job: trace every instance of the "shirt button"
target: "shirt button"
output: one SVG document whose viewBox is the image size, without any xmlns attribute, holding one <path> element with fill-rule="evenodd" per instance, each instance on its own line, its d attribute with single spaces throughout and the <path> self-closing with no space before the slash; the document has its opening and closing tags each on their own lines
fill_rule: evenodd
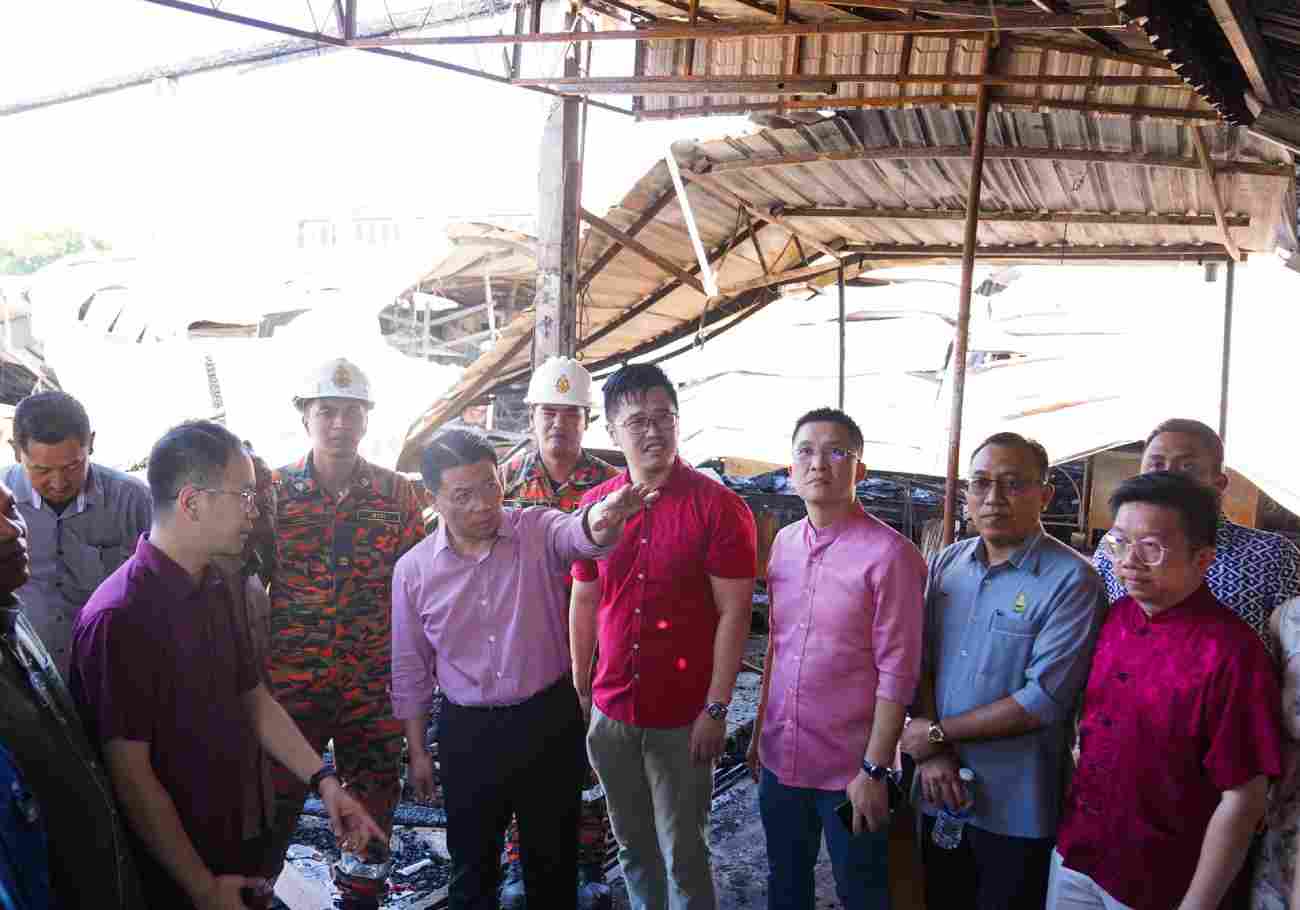
<svg viewBox="0 0 1300 910">
<path fill-rule="evenodd" d="M 634 679 L 640 680 L 639 679 L 639 673 L 634 673 Z"/>
<path fill-rule="evenodd" d="M 638 573 L 638 576 L 637 576 L 639 580 L 644 580 L 645 576 L 644 573 Z"/>
<path fill-rule="evenodd" d="M 486 606 L 488 602 L 486 599 L 482 599 L 480 602 L 481 605 Z"/>
<path fill-rule="evenodd" d="M 640 608 L 636 608 L 635 607 L 634 612 L 636 615 L 640 615 L 642 611 L 641 610 Z"/>
<path fill-rule="evenodd" d="M 502 672 L 498 671 L 496 675 L 497 675 L 498 678 L 502 678 L 503 674 Z"/>
<path fill-rule="evenodd" d="M 640 543 L 644 544 L 648 543 L 648 539 L 644 537 L 640 539 Z"/>
<path fill-rule="evenodd" d="M 490 643 L 495 643 L 496 639 L 494 635 L 489 635 L 488 639 Z"/>
<path fill-rule="evenodd" d="M 1117 678 L 1122 682 L 1127 681 L 1130 675 L 1126 672 L 1117 672 Z"/>
<path fill-rule="evenodd" d="M 960 652 L 960 656 L 964 657 L 968 656 L 968 651 L 966 650 L 961 650 Z"/>
<path fill-rule="evenodd" d="M 632 648 L 634 651 L 639 650 L 639 644 L 638 644 L 633 643 Z"/>
</svg>

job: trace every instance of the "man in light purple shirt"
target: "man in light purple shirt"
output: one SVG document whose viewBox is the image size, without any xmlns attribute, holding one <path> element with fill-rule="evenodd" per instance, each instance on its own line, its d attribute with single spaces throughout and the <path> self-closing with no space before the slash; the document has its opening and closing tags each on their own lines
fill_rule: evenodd
<svg viewBox="0 0 1300 910">
<path fill-rule="evenodd" d="M 493 448 L 481 433 L 457 428 L 436 436 L 424 454 L 423 475 L 441 519 L 437 530 L 397 561 L 393 587 L 392 697 L 395 716 L 404 722 L 410 760 L 410 779 L 418 796 L 432 795 L 433 767 L 423 740 L 435 686 L 441 686 L 446 700 L 439 719 L 438 744 L 453 869 L 449 892 L 452 910 L 495 910 L 503 832 L 513 813 L 518 819 L 525 890 L 529 907 L 556 908 L 576 906 L 577 832 L 585 757 L 584 722 L 570 673 L 565 576 L 574 560 L 600 558 L 619 539 L 625 519 L 656 498 L 640 484 L 620 489 L 592 507 L 570 514 L 544 508 L 505 509 Z"/>
<path fill-rule="evenodd" d="M 809 516 L 781 530 L 772 545 L 767 574 L 770 595 L 769 640 L 761 702 L 748 757 L 751 771 L 759 782 L 759 804 L 768 846 L 768 910 L 813 910 L 814 870 L 824 831 L 840 902 L 848 910 L 888 910 L 889 777 L 905 714 L 920 677 L 926 563 L 912 542 L 863 510 L 854 497 L 864 440 L 859 426 L 842 411 L 822 407 L 799 418 L 793 435 L 792 480 Z M 852 806 L 852 831 L 837 817 L 836 807 L 847 800 Z"/>
</svg>

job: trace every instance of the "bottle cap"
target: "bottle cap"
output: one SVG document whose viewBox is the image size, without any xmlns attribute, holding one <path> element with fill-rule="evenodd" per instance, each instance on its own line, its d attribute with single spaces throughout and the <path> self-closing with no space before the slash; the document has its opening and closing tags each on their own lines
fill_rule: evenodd
<svg viewBox="0 0 1300 910">
<path fill-rule="evenodd" d="M 963 767 L 959 769 L 959 778 L 966 783 L 970 783 L 974 781 L 976 777 L 975 773 L 969 768 Z"/>
</svg>

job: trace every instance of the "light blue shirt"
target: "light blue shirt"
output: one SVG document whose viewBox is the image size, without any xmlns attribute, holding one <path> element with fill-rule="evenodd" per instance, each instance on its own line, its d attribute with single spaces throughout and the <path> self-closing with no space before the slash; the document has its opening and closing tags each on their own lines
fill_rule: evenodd
<svg viewBox="0 0 1300 910">
<path fill-rule="evenodd" d="M 1093 648 L 1107 602 L 1102 580 L 1085 557 L 1040 530 L 1006 562 L 989 569 L 984 544 L 978 536 L 945 548 L 931 566 L 927 585 L 925 663 L 935 671 L 935 695 L 939 722 L 1010 696 L 1044 724 L 1035 731 L 1015 737 L 955 744 L 963 765 L 976 773 L 973 826 L 998 834 L 1026 838 L 1053 838 L 1059 821 L 1068 739 L 1077 699 L 1088 674 Z"/>
<path fill-rule="evenodd" d="M 3 480 L 13 493 L 17 509 L 27 524 L 32 579 L 16 592 L 26 616 L 55 661 L 61 675 L 66 681 L 70 663 L 72 628 L 81 608 L 101 582 L 132 555 L 139 537 L 150 529 L 152 505 L 148 487 L 138 479 L 92 462 L 83 490 L 59 515 L 34 491 L 24 466 L 15 463 L 4 471 Z"/>
</svg>

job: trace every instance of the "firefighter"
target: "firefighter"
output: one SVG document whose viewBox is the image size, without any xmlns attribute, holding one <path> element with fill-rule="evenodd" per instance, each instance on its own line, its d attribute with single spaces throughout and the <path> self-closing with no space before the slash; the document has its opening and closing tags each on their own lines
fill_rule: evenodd
<svg viewBox="0 0 1300 910">
<path fill-rule="evenodd" d="M 345 783 L 391 838 L 393 813 L 400 794 L 399 766 L 403 737 L 402 723 L 392 717 L 387 689 L 390 675 L 392 571 L 399 557 L 425 536 L 422 495 L 411 481 L 361 458 L 358 452 L 374 402 L 366 375 L 347 359 L 335 357 L 313 372 L 293 400 L 312 446 L 305 458 L 274 473 L 277 497 L 275 567 L 270 588 L 271 607 L 269 668 L 275 695 L 318 751 L 333 739 L 335 763 Z M 354 856 L 345 852 L 333 870 L 344 910 L 372 910 L 386 894 L 389 864 L 382 855 Z M 276 774 L 275 856 L 283 858 L 305 800 L 306 788 L 285 774 Z"/>
<path fill-rule="evenodd" d="M 532 445 L 502 468 L 506 506 L 544 505 L 570 512 L 577 510 L 582 494 L 617 474 L 619 470 L 582 449 L 582 439 L 590 417 L 592 379 L 586 369 L 573 359 L 553 356 L 533 372 L 525 402 L 528 406 Z M 579 829 L 579 880 L 578 907 L 582 910 L 610 907 L 611 893 L 603 875 L 609 822 L 603 800 L 583 803 Z M 525 907 L 517 822 L 512 821 L 507 837 L 507 864 L 502 887 L 502 907 L 508 910 Z M 588 765 L 586 772 L 587 788 L 595 787 L 596 778 Z"/>
</svg>

